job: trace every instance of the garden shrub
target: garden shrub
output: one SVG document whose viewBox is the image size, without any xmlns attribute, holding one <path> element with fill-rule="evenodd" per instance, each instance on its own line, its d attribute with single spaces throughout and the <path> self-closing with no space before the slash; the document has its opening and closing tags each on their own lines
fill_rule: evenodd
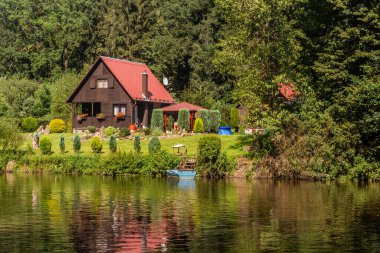
<svg viewBox="0 0 380 253">
<path fill-rule="evenodd" d="M 93 153 L 101 153 L 103 146 L 101 141 L 99 137 L 95 136 L 94 136 L 91 141 L 91 146 Z"/>
<path fill-rule="evenodd" d="M 141 151 L 140 136 L 139 137 L 138 135 L 134 137 L 134 149 L 136 153 L 140 153 Z"/>
<path fill-rule="evenodd" d="M 209 113 L 209 124 L 210 124 L 209 128 L 209 132 L 216 133 L 218 133 L 221 120 L 221 115 L 219 111 L 217 110 L 211 110 Z"/>
<path fill-rule="evenodd" d="M 147 127 L 143 129 L 144 133 L 146 136 L 150 135 L 151 131 L 151 129 Z"/>
<path fill-rule="evenodd" d="M 204 132 L 204 128 L 203 121 L 201 118 L 196 118 L 194 125 L 194 132 L 197 133 L 202 133 Z"/>
<path fill-rule="evenodd" d="M 53 133 L 63 133 L 65 130 L 65 122 L 61 119 L 54 119 L 52 120 L 51 120 L 49 124 L 50 132 Z"/>
<path fill-rule="evenodd" d="M 88 126 L 87 129 L 89 132 L 90 133 L 95 133 L 96 131 L 96 127 L 94 126 Z"/>
<path fill-rule="evenodd" d="M 152 113 L 151 123 L 151 127 L 153 130 L 158 129 L 162 131 L 164 126 L 164 122 L 163 111 L 160 109 L 154 109 Z"/>
<path fill-rule="evenodd" d="M 190 130 L 190 113 L 188 109 L 181 109 L 180 111 L 179 109 L 177 124 L 178 122 L 178 126 L 181 131 L 185 130 L 186 131 Z"/>
<path fill-rule="evenodd" d="M 230 115 L 230 122 L 231 128 L 235 129 L 235 133 L 239 132 L 238 131 L 238 128 L 240 124 L 239 110 L 236 108 L 231 108 Z"/>
<path fill-rule="evenodd" d="M 61 156 L 63 155 L 39 156 L 26 156 L 17 152 L 9 152 L 4 155 L 0 156 L 0 167 L 4 167 L 10 159 L 20 161 L 20 164 L 28 167 L 34 172 L 38 172 L 45 171 L 54 173 L 73 174 L 96 174 L 115 175 L 132 174 L 141 175 L 162 176 L 166 175 L 167 168 L 178 169 L 180 162 L 180 158 L 174 155 L 164 151 L 162 151 L 144 155 L 131 152 L 127 153 L 117 152 L 110 156 L 99 156 L 85 155 L 81 156 L 73 155 Z"/>
<path fill-rule="evenodd" d="M 161 144 L 158 138 L 158 136 L 157 138 L 156 136 L 152 138 L 149 143 L 148 148 L 150 154 L 154 153 L 159 152 L 161 148 Z"/>
<path fill-rule="evenodd" d="M 116 130 L 113 126 L 110 126 L 106 128 L 105 131 L 106 136 L 110 137 L 111 135 L 115 134 Z"/>
<path fill-rule="evenodd" d="M 77 135 L 74 136 L 73 144 L 73 148 L 74 152 L 79 153 L 81 148 L 81 141 L 79 136 Z"/>
<path fill-rule="evenodd" d="M 222 101 L 218 101 L 212 105 L 211 109 L 214 110 L 219 110 L 221 114 L 221 123 L 222 121 L 225 125 L 222 126 L 229 126 L 230 122 L 230 111 L 232 107 L 233 109 L 233 105 L 226 103 Z"/>
<path fill-rule="evenodd" d="M 130 135 L 130 131 L 129 128 L 123 127 L 122 127 L 119 132 L 119 138 L 123 138 L 128 136 Z"/>
<path fill-rule="evenodd" d="M 36 131 L 38 126 L 38 122 L 36 118 L 32 117 L 29 117 L 22 119 L 22 129 L 26 132 L 32 132 Z"/>
<path fill-rule="evenodd" d="M 200 138 L 198 145 L 198 156 L 197 171 L 199 175 L 211 177 L 221 177 L 226 176 L 228 172 L 230 172 L 233 168 L 233 164 L 228 158 L 225 153 L 221 153 L 221 139 L 216 135 L 205 135 Z"/>
<path fill-rule="evenodd" d="M 14 121 L 10 119 L 0 119 L 0 147 L 1 151 L 10 150 L 14 151 L 15 150 L 16 150 L 22 145 L 24 141 L 24 137 Z"/>
<path fill-rule="evenodd" d="M 154 129 L 151 134 L 153 136 L 161 136 L 163 132 L 161 131 L 163 130 L 158 129 Z"/>
<path fill-rule="evenodd" d="M 109 148 L 111 152 L 111 153 L 115 153 L 117 149 L 117 145 L 116 138 L 113 136 L 111 136 L 109 142 Z"/>
<path fill-rule="evenodd" d="M 65 138 L 66 137 L 62 136 L 60 137 L 60 141 L 59 145 L 61 153 L 65 153 Z"/>
<path fill-rule="evenodd" d="M 173 117 L 170 115 L 171 116 L 167 117 L 166 124 L 166 131 L 171 131 L 173 129 L 174 121 Z"/>
<path fill-rule="evenodd" d="M 169 169 L 178 169 L 180 162 L 180 157 L 177 156 L 169 153 L 165 151 L 162 151 L 140 157 L 140 159 L 144 159 L 143 160 L 141 164 L 142 166 L 140 170 L 140 173 L 144 175 L 161 176 L 166 175 L 166 171 Z"/>
<path fill-rule="evenodd" d="M 201 110 L 197 111 L 197 118 L 203 119 L 202 120 L 204 127 L 204 131 L 206 132 L 210 132 L 210 114 L 209 116 L 210 111 L 208 110 Z"/>
<path fill-rule="evenodd" d="M 51 150 L 52 144 L 50 139 L 46 136 L 45 136 L 41 138 L 40 143 L 40 147 L 41 153 L 46 155 L 47 154 L 51 154 Z"/>
</svg>

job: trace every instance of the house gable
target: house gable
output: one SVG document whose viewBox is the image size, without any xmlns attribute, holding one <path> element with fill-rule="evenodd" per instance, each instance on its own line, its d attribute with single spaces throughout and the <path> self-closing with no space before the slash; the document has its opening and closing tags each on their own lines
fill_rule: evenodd
<svg viewBox="0 0 380 253">
<path fill-rule="evenodd" d="M 112 73 L 106 65 L 101 60 L 97 60 L 94 64 L 68 100 L 68 102 L 72 102 L 76 103 L 81 102 L 102 102 L 109 101 L 115 103 L 122 102 L 124 103 L 133 101 L 132 99 Z M 108 88 L 100 88 L 96 87 L 97 80 L 108 80 Z"/>
</svg>

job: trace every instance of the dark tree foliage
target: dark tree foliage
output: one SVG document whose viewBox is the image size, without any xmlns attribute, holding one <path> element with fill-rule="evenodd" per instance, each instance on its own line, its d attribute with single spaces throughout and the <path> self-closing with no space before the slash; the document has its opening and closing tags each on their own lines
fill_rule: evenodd
<svg viewBox="0 0 380 253">
<path fill-rule="evenodd" d="M 98 55 L 102 55 L 138 61 L 147 63 L 160 80 L 165 75 L 169 80 L 169 90 L 177 100 L 184 100 L 221 112 L 221 125 L 229 124 L 229 110 L 238 104 L 247 110 L 241 127 L 270 129 L 277 148 L 274 165 L 282 157 L 308 157 L 288 162 L 293 166 L 338 175 L 350 175 L 354 178 L 372 178 L 379 174 L 379 155 L 380 131 L 379 114 L 380 52 L 379 48 L 380 18 L 380 4 L 375 0 L 320 1 L 316 0 L 260 0 L 252 1 L 230 0 L 92 0 L 58 0 L 46 1 L 24 0 L 0 0 L 0 113 L 0 117 L 18 119 L 33 116 L 40 122 L 49 121 L 54 118 L 70 119 L 70 107 L 66 104 L 66 100 Z M 286 102 L 279 98 L 278 85 L 280 81 L 294 83 L 302 97 L 295 102 Z M 206 132 L 211 132 L 210 115 L 201 112 L 198 117 L 202 118 Z M 295 138 L 289 139 L 294 134 Z"/>
</svg>

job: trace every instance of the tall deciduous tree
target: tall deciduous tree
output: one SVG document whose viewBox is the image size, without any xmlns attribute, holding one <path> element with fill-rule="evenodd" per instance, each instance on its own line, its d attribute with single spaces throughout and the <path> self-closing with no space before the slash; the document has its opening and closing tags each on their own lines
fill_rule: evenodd
<svg viewBox="0 0 380 253">
<path fill-rule="evenodd" d="M 299 54 L 300 46 L 296 39 L 297 32 L 292 28 L 292 23 L 285 15 L 288 9 L 291 5 L 291 1 L 283 0 L 266 0 L 250 1 L 225 0 L 217 2 L 225 11 L 227 23 L 226 34 L 226 38 L 220 42 L 219 47 L 220 49 L 215 58 L 215 62 L 219 65 L 220 71 L 229 74 L 232 78 L 227 82 L 234 83 L 236 87 L 234 95 L 235 101 L 248 109 L 249 113 L 246 123 L 255 125 L 259 121 L 269 114 L 274 113 L 275 99 L 277 95 L 278 80 L 287 79 L 293 80 L 294 74 L 293 69 L 295 65 L 295 61 Z"/>
</svg>

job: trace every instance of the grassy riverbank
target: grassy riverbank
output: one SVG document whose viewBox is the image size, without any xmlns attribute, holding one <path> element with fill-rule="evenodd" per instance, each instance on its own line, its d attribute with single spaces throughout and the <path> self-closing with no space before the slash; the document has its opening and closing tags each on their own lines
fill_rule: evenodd
<svg viewBox="0 0 380 253">
<path fill-rule="evenodd" d="M 166 174 L 166 170 L 178 168 L 181 159 L 172 151 L 172 146 L 180 143 L 186 145 L 188 155 L 197 155 L 198 146 L 199 140 L 206 135 L 194 135 L 182 137 L 160 138 L 161 151 L 153 154 L 149 154 L 148 149 L 149 137 L 142 137 L 141 142 L 141 153 L 135 154 L 133 140 L 123 139 L 117 141 L 118 151 L 115 153 L 110 153 L 108 140 L 103 141 L 103 152 L 99 154 L 93 154 L 91 147 L 91 139 L 81 141 L 81 150 L 78 154 L 73 152 L 73 134 L 64 134 L 66 149 L 65 153 L 61 153 L 59 147 L 59 140 L 62 134 L 51 134 L 45 135 L 52 141 L 52 153 L 48 155 L 43 155 L 40 150 L 34 150 L 31 152 L 32 135 L 25 135 L 26 139 L 19 152 L 5 152 L 0 159 L 0 165 L 4 170 L 9 161 L 15 161 L 15 164 L 8 170 L 26 172 L 40 172 L 74 174 L 99 174 L 116 175 L 120 174 L 161 176 Z M 244 155 L 243 146 L 248 144 L 252 141 L 249 136 L 237 135 L 231 136 L 220 136 L 220 158 L 212 156 L 215 161 L 209 166 L 205 167 L 199 171 L 200 175 L 210 176 L 210 173 L 215 176 L 228 175 L 232 174 L 235 167 L 235 162 L 237 158 Z"/>
<path fill-rule="evenodd" d="M 229 136 L 220 136 L 222 143 L 222 151 L 225 151 L 228 157 L 232 158 L 244 155 L 243 149 L 243 145 L 247 145 L 250 141 L 249 136 L 237 135 L 233 135 Z M 202 135 L 193 135 L 189 136 L 172 138 L 160 138 L 161 146 L 161 150 L 171 153 L 173 152 L 172 146 L 180 143 L 186 145 L 188 155 L 196 155 L 197 152 L 198 142 Z M 42 135 L 49 137 L 52 143 L 52 152 L 55 154 L 60 154 L 59 144 L 59 140 L 62 135 L 65 137 L 66 150 L 65 155 L 74 155 L 73 146 L 73 134 L 65 133 L 63 134 L 52 134 Z M 128 153 L 129 152 L 134 151 L 133 140 L 124 139 L 117 141 L 118 149 L 119 151 Z M 91 144 L 91 139 L 81 140 L 81 150 L 80 154 L 87 155 L 92 155 Z M 143 154 L 148 152 L 149 137 L 144 139 L 144 136 L 141 140 L 141 150 Z M 103 151 L 100 156 L 106 156 L 111 154 L 108 147 L 109 143 L 108 140 L 103 142 Z M 32 145 L 32 135 L 28 134 L 22 148 L 26 149 L 28 144 Z M 40 151 L 36 151 L 36 155 L 41 155 Z"/>
</svg>

